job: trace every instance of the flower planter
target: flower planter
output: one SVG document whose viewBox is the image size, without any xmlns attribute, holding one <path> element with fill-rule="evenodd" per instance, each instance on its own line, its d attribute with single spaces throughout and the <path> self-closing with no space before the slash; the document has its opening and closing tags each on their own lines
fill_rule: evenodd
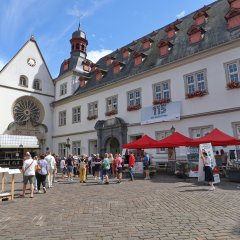
<svg viewBox="0 0 240 240">
<path fill-rule="evenodd" d="M 131 105 L 133 106 L 128 106 L 127 109 L 127 111 L 135 111 L 141 109 L 141 105 Z"/>
<path fill-rule="evenodd" d="M 232 82 L 227 83 L 227 89 L 231 89 L 240 88 L 240 82 L 230 81 Z"/>
<path fill-rule="evenodd" d="M 153 105 L 165 104 L 170 102 L 170 99 L 156 99 L 153 101 Z"/>
<path fill-rule="evenodd" d="M 201 97 L 207 94 L 207 92 L 205 91 L 196 91 L 191 93 L 186 94 L 186 98 L 188 98 Z"/>
</svg>

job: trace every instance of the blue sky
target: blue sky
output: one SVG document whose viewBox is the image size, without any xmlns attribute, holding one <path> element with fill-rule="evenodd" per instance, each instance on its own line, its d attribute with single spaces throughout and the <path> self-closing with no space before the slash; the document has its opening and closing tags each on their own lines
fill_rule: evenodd
<svg viewBox="0 0 240 240">
<path fill-rule="evenodd" d="M 87 34 L 88 44 L 87 52 L 88 58 L 95 62 L 99 58 L 145 35 L 195 11 L 203 6 L 215 2 L 212 0 L 171 0 L 167 1 L 161 0 L 0 0 L 0 69 L 9 61 L 33 34 L 54 79 L 58 75 L 61 62 L 70 57 L 70 45 L 69 41 L 72 33 L 77 29 L 80 18 L 81 20 L 81 29 Z"/>
</svg>

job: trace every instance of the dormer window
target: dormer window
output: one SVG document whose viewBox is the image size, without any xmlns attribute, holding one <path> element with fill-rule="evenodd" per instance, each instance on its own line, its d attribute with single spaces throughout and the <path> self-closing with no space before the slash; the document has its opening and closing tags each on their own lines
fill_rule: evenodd
<svg viewBox="0 0 240 240">
<path fill-rule="evenodd" d="M 91 66 L 89 65 L 91 65 L 90 61 L 86 60 L 83 62 L 83 70 L 89 72 L 91 71 Z"/>
<path fill-rule="evenodd" d="M 26 76 L 20 76 L 19 83 L 20 86 L 24 87 L 28 87 L 28 80 Z"/>
<path fill-rule="evenodd" d="M 187 33 L 189 36 L 189 40 L 190 44 L 193 44 L 201 41 L 204 37 L 205 30 L 201 28 L 202 27 L 196 25 L 192 25 L 188 31 Z"/>
<path fill-rule="evenodd" d="M 146 59 L 146 55 L 145 54 L 136 52 L 134 55 L 134 62 L 135 66 L 139 65 Z"/>
<path fill-rule="evenodd" d="M 167 33 L 167 36 L 169 39 L 175 37 L 177 33 L 177 32 L 179 29 L 173 24 L 171 25 L 170 25 L 165 28 L 165 32 Z"/>
<path fill-rule="evenodd" d="M 106 64 L 108 65 L 112 64 L 112 63 L 115 58 L 110 56 L 109 55 L 106 59 Z"/>
<path fill-rule="evenodd" d="M 160 56 L 164 56 L 168 55 L 172 48 L 173 44 L 167 40 L 162 39 L 158 44 L 159 49 L 160 53 Z"/>
<path fill-rule="evenodd" d="M 85 87 L 87 82 L 85 77 L 81 77 L 79 78 L 80 84 L 81 89 L 82 88 Z"/>
<path fill-rule="evenodd" d="M 193 15 L 193 19 L 195 20 L 195 24 L 198 25 L 198 26 L 203 24 L 207 22 L 208 16 L 209 15 L 205 12 L 211 7 L 205 6 L 199 10 Z"/>
<path fill-rule="evenodd" d="M 65 60 L 63 66 L 63 70 L 66 71 L 68 70 L 69 66 L 69 61 Z"/>
<path fill-rule="evenodd" d="M 116 60 L 114 61 L 113 62 L 113 73 L 116 74 L 120 72 L 124 65 L 125 64 Z"/>
<path fill-rule="evenodd" d="M 230 4 L 231 8 L 236 8 L 236 9 L 240 8 L 240 0 L 228 0 L 229 4 Z"/>
<path fill-rule="evenodd" d="M 147 37 L 146 37 L 144 38 L 143 38 L 141 42 L 142 42 L 142 47 L 143 49 L 147 49 L 150 48 L 153 41 L 151 38 Z"/>
<path fill-rule="evenodd" d="M 122 54 L 123 58 L 125 58 L 129 57 L 130 54 L 132 50 L 129 48 L 125 48 L 122 50 Z"/>
<path fill-rule="evenodd" d="M 154 31 L 150 34 L 152 37 L 158 34 L 158 31 L 154 30 L 156 31 Z"/>
<path fill-rule="evenodd" d="M 135 40 L 133 41 L 132 41 L 130 45 L 133 46 L 137 44 L 137 41 Z"/>
<path fill-rule="evenodd" d="M 97 71 L 96 70 L 99 65 L 94 63 L 93 63 L 89 66 L 91 66 L 91 72 Z"/>
<path fill-rule="evenodd" d="M 102 79 L 103 77 L 103 75 L 101 71 L 99 70 L 97 70 L 96 73 L 96 80 L 98 81 Z"/>
<path fill-rule="evenodd" d="M 227 20 L 228 25 L 228 29 L 233 29 L 231 28 L 239 27 L 240 25 L 240 9 L 239 9 L 234 8 L 230 9 L 228 13 L 225 15 L 225 19 Z"/>
<path fill-rule="evenodd" d="M 41 87 L 41 80 L 37 79 L 34 79 L 33 85 L 33 89 L 38 90 L 42 90 Z"/>
</svg>

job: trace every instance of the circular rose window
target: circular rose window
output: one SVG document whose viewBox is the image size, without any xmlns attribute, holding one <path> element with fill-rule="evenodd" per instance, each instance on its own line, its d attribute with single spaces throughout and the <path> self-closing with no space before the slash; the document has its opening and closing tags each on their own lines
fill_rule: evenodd
<svg viewBox="0 0 240 240">
<path fill-rule="evenodd" d="M 44 112 L 42 104 L 36 99 L 32 97 L 28 96 L 24 96 L 26 97 L 22 97 L 16 100 L 13 107 L 13 114 L 15 122 L 21 124 L 25 123 L 29 121 L 33 123 L 41 123 L 43 119 Z"/>
</svg>

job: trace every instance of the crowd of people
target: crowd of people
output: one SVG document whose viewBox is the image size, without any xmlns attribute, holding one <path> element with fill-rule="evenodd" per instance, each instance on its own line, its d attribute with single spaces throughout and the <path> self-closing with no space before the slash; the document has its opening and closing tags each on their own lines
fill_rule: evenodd
<svg viewBox="0 0 240 240">
<path fill-rule="evenodd" d="M 56 177 L 58 166 L 61 173 L 61 178 L 70 182 L 73 181 L 74 177 L 78 179 L 80 183 L 86 183 L 88 175 L 92 175 L 98 184 L 109 184 L 109 178 L 115 179 L 117 184 L 121 184 L 122 180 L 123 169 L 127 169 L 129 173 L 130 181 L 134 181 L 133 169 L 135 162 L 135 157 L 133 152 L 129 152 L 127 158 L 127 164 L 124 160 L 121 154 L 116 154 L 106 153 L 101 158 L 100 154 L 91 154 L 89 157 L 85 154 L 78 156 L 69 155 L 68 158 L 64 157 L 61 160 L 55 153 L 54 155 L 49 151 L 45 154 L 41 154 L 32 158 L 31 154 L 28 152 L 24 155 L 23 168 L 22 166 L 23 178 L 23 187 L 21 197 L 25 197 L 26 188 L 28 181 L 30 184 L 30 198 L 33 198 L 34 193 L 46 193 L 48 188 L 52 188 L 55 181 L 56 183 Z M 149 172 L 150 158 L 148 154 L 144 152 L 143 164 L 145 172 L 145 179 L 149 180 Z"/>
</svg>

